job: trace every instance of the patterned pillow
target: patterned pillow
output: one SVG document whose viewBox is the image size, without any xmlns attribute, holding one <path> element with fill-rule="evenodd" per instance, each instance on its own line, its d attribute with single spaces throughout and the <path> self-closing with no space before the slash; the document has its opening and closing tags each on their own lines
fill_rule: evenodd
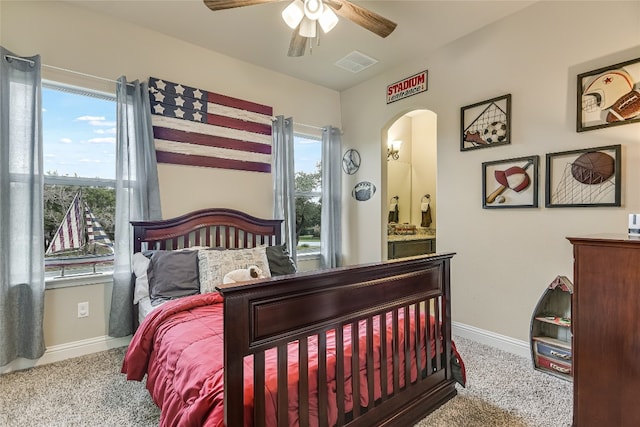
<svg viewBox="0 0 640 427">
<path fill-rule="evenodd" d="M 198 251 L 199 269 L 200 292 L 203 293 L 215 292 L 215 286 L 222 284 L 224 276 L 231 271 L 241 269 L 245 269 L 254 264 L 261 269 L 265 277 L 271 277 L 265 246 L 260 246 L 255 248 L 245 249 L 240 249 L 218 250 L 215 249 Z"/>
</svg>

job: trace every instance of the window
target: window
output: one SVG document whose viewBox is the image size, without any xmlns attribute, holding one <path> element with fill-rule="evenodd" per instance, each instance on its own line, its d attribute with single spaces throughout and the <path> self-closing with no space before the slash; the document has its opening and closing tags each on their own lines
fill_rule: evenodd
<svg viewBox="0 0 640 427">
<path fill-rule="evenodd" d="M 44 224 L 45 278 L 66 276 L 112 270 L 113 260 L 113 236 L 115 219 L 116 109 L 115 94 L 107 94 L 46 82 L 42 90 L 42 114 L 44 173 Z"/>
<path fill-rule="evenodd" d="M 320 137 L 306 136 L 295 134 L 294 139 L 295 198 L 296 220 L 296 234 L 298 238 L 297 255 L 319 254 L 320 248 L 321 204 L 321 168 L 322 142 Z"/>
</svg>

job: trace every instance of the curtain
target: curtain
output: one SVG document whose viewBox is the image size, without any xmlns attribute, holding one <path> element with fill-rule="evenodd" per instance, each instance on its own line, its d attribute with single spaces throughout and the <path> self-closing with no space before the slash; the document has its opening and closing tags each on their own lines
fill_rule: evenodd
<svg viewBox="0 0 640 427">
<path fill-rule="evenodd" d="M 0 299 L 0 367 L 19 357 L 38 359 L 44 352 L 43 322 L 44 308 L 44 269 L 43 168 L 41 114 L 41 64 L 39 55 L 21 59 L 0 46 Z"/>
<path fill-rule="evenodd" d="M 322 163 L 321 178 L 322 182 L 321 211 L 321 267 L 326 268 L 337 267 L 341 265 L 342 254 L 341 219 L 341 131 L 331 126 L 323 128 L 322 143 Z"/>
<path fill-rule="evenodd" d="M 293 120 L 291 117 L 286 119 L 282 116 L 277 116 L 272 125 L 274 169 L 273 173 L 274 179 L 274 218 L 284 218 L 283 236 L 283 240 L 287 248 L 292 259 L 296 260 L 296 248 L 297 244 L 296 235 L 295 196 L 294 150 Z"/>
<path fill-rule="evenodd" d="M 117 123 L 116 156 L 116 211 L 114 251 L 115 251 L 113 287 L 109 323 L 109 335 L 113 337 L 127 336 L 133 332 L 133 288 L 131 284 L 131 261 L 133 246 L 133 238 L 130 220 L 157 220 L 162 218 L 160 204 L 159 188 L 148 87 L 146 82 L 141 83 L 137 80 L 128 83 L 125 77 L 119 77 L 117 85 Z"/>
</svg>

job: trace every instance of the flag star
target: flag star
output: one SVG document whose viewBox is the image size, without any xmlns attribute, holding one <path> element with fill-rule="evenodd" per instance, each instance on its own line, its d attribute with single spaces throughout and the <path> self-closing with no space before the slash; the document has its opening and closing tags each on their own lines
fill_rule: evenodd
<svg viewBox="0 0 640 427">
<path fill-rule="evenodd" d="M 201 110 L 203 105 L 199 100 L 198 100 L 193 103 L 193 108 L 197 110 Z"/>
<path fill-rule="evenodd" d="M 148 90 L 149 90 L 150 93 L 155 93 L 159 91 L 154 87 L 150 86 L 149 86 Z"/>
<path fill-rule="evenodd" d="M 178 108 L 175 112 L 175 116 L 179 118 L 183 118 L 185 113 L 183 110 L 179 109 Z"/>
<path fill-rule="evenodd" d="M 180 84 L 178 84 L 175 88 L 175 92 L 178 94 L 183 95 L 184 93 L 184 87 Z"/>
<path fill-rule="evenodd" d="M 177 106 L 179 106 L 183 107 L 184 105 L 185 100 L 181 97 L 177 97 L 175 102 Z"/>
<path fill-rule="evenodd" d="M 158 92 L 154 94 L 155 101 L 160 102 L 164 101 L 165 95 L 160 92 Z"/>
<path fill-rule="evenodd" d="M 200 112 L 197 112 L 193 114 L 193 120 L 199 122 L 203 121 L 202 120 L 202 116 Z"/>
<path fill-rule="evenodd" d="M 162 80 L 157 80 L 156 85 L 157 88 L 161 90 L 165 90 L 166 86 L 166 83 Z"/>
<path fill-rule="evenodd" d="M 198 89 L 197 88 L 194 92 L 194 97 L 198 99 L 202 98 L 202 94 L 204 94 Z"/>
<path fill-rule="evenodd" d="M 164 108 L 161 104 L 157 104 L 154 106 L 154 110 L 156 114 L 163 114 L 164 112 Z"/>
</svg>

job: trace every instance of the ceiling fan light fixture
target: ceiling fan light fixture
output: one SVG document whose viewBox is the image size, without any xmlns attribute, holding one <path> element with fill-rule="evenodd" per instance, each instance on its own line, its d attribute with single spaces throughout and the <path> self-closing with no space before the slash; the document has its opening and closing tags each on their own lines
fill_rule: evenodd
<svg viewBox="0 0 640 427">
<path fill-rule="evenodd" d="M 301 0 L 295 0 L 285 8 L 282 13 L 282 17 L 285 22 L 291 29 L 295 29 L 300 23 L 305 15 L 305 7 Z"/>
<path fill-rule="evenodd" d="M 305 16 L 311 20 L 318 20 L 322 15 L 324 7 L 322 0 L 304 0 L 304 12 Z"/>
<path fill-rule="evenodd" d="M 305 16 L 300 24 L 299 35 L 304 37 L 311 38 L 315 38 L 317 34 L 316 28 L 318 23 L 314 20 L 312 20 Z"/>
<path fill-rule="evenodd" d="M 318 21 L 324 33 L 328 33 L 330 31 L 335 27 L 338 22 L 338 18 L 331 8 L 327 7 L 324 7 L 324 10 Z"/>
</svg>

